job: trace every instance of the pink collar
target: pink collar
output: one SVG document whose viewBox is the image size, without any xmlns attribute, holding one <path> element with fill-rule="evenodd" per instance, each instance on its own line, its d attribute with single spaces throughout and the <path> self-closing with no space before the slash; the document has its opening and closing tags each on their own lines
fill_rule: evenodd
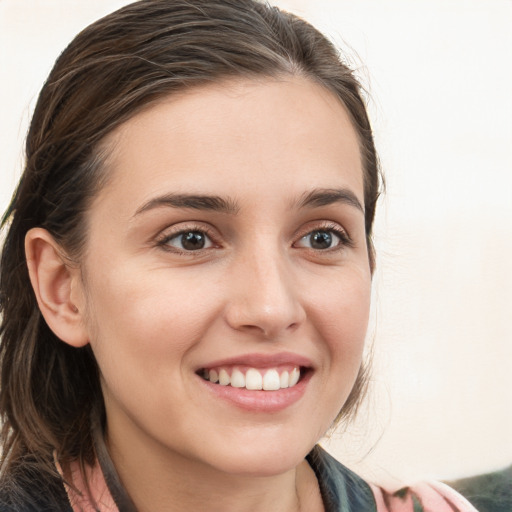
<svg viewBox="0 0 512 512">
<path fill-rule="evenodd" d="M 74 512 L 119 512 L 109 490 L 98 462 L 93 466 L 85 466 L 85 479 L 80 469 L 80 465 L 77 461 L 73 461 L 64 471 L 60 464 L 56 462 L 57 469 L 65 481 L 65 487 L 70 504 Z"/>
<path fill-rule="evenodd" d="M 437 512 L 477 512 L 475 508 L 464 498 L 455 491 L 446 485 L 438 482 L 431 482 L 427 483 L 420 483 L 403 490 L 406 492 L 389 493 L 377 486 L 370 484 L 375 498 L 378 512 L 413 512 L 414 508 L 413 496 L 421 503 L 425 511 L 435 510 Z M 73 461 L 64 471 L 60 464 L 56 461 L 56 467 L 65 481 L 65 487 L 69 501 L 74 512 L 120 512 L 108 488 L 100 466 L 97 461 L 94 466 L 85 466 L 85 478 L 83 477 L 78 461 Z"/>
</svg>

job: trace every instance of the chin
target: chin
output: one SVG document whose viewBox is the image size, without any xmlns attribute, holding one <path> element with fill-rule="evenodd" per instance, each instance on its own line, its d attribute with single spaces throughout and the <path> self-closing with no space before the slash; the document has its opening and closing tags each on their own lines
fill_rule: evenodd
<svg viewBox="0 0 512 512">
<path fill-rule="evenodd" d="M 271 455 L 264 454 L 266 456 L 256 455 L 253 457 L 248 457 L 234 461 L 227 461 L 224 467 L 220 468 L 223 472 L 239 476 L 254 477 L 271 477 L 284 474 L 294 469 L 303 461 L 304 457 L 288 456 L 283 453 L 275 452 Z"/>
<path fill-rule="evenodd" d="M 277 441 L 263 438 L 255 438 L 252 442 L 239 444 L 233 442 L 229 444 L 229 448 L 217 456 L 215 466 L 220 470 L 227 473 L 250 477 L 270 477 L 285 473 L 297 467 L 313 447 L 316 442 L 301 442 L 282 436 Z"/>
</svg>

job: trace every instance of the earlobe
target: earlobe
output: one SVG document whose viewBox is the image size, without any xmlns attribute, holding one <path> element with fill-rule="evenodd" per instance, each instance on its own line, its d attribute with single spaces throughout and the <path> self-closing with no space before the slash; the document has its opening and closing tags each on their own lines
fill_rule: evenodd
<svg viewBox="0 0 512 512">
<path fill-rule="evenodd" d="M 48 325 L 57 337 L 70 345 L 77 347 L 85 346 L 89 340 L 83 320 L 83 304 L 76 304 L 78 297 L 84 295 L 76 291 L 82 288 L 79 269 L 69 265 L 60 246 L 46 229 L 34 228 L 27 233 L 25 240 L 25 251 L 30 279 L 40 310 Z"/>
</svg>

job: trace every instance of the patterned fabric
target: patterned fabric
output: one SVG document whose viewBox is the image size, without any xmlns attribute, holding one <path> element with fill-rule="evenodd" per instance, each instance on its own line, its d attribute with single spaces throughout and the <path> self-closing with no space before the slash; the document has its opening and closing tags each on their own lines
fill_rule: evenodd
<svg viewBox="0 0 512 512">
<path fill-rule="evenodd" d="M 451 488 L 439 482 L 420 483 L 413 486 L 403 488 L 395 492 L 389 492 L 375 485 L 367 483 L 331 456 L 317 445 L 308 457 L 309 462 L 317 476 L 324 501 L 325 512 L 479 512 L 466 499 Z"/>
<path fill-rule="evenodd" d="M 423 482 L 412 486 L 403 488 L 393 493 L 389 493 L 377 486 L 372 486 L 377 504 L 377 512 L 479 512 L 467 500 L 447 485 L 439 482 Z"/>
<path fill-rule="evenodd" d="M 448 486 L 439 482 L 422 483 L 390 493 L 377 486 L 370 485 L 336 460 L 320 447 L 316 446 L 306 458 L 317 476 L 326 512 L 478 512 L 468 501 Z M 65 487 L 74 512 L 124 512 L 116 505 L 108 488 L 99 465 L 86 468 L 90 491 L 89 495 L 77 463 L 69 469 L 73 485 Z"/>
</svg>

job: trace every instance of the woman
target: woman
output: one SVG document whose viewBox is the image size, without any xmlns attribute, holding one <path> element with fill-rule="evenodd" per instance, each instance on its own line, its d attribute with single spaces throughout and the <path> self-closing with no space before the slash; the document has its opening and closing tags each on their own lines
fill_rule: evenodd
<svg viewBox="0 0 512 512">
<path fill-rule="evenodd" d="M 366 374 L 362 358 L 374 264 L 371 233 L 379 187 L 379 169 L 370 126 L 357 82 L 329 42 L 306 22 L 269 6 L 246 0 L 137 1 L 90 26 L 78 35 L 57 61 L 39 97 L 27 139 L 25 172 L 4 220 L 6 235 L 1 268 L 2 347 L 1 409 L 3 416 L 2 510 L 227 510 L 326 511 L 414 510 L 474 510 L 461 496 L 446 488 L 428 486 L 391 495 L 365 482 L 315 446 L 331 424 L 354 413 L 365 389 Z"/>
</svg>

